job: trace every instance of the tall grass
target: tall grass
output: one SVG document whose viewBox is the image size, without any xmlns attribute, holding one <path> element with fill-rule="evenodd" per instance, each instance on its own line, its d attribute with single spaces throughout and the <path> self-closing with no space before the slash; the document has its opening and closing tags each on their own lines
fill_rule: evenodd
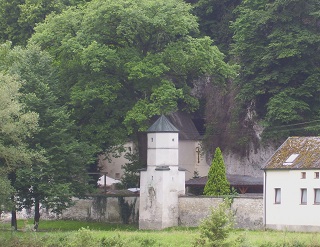
<svg viewBox="0 0 320 247">
<path fill-rule="evenodd" d="M 0 246 L 13 247 L 69 247 L 73 246 L 88 247 L 92 246 L 96 247 L 105 246 L 142 247 L 155 246 L 172 247 L 179 246 L 183 247 L 202 246 L 200 245 L 195 245 L 195 239 L 199 238 L 200 231 L 196 228 L 186 228 L 178 227 L 157 231 L 138 230 L 136 226 L 128 226 L 95 222 L 65 221 L 41 221 L 40 232 L 34 232 L 28 227 L 29 221 L 19 221 L 18 224 L 19 231 L 10 231 L 10 227 L 9 223 L 0 223 Z M 253 231 L 235 230 L 231 232 L 231 238 L 235 239 L 232 246 L 241 247 L 320 247 L 320 234 L 310 233 L 279 232 L 277 231 Z"/>
</svg>

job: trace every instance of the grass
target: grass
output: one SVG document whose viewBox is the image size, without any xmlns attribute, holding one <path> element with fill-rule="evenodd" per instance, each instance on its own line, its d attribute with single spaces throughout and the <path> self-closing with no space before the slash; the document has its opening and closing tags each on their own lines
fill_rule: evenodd
<svg viewBox="0 0 320 247">
<path fill-rule="evenodd" d="M 25 247 L 62 246 L 66 247 L 71 246 L 126 246 L 132 247 L 144 246 L 158 246 L 173 247 L 178 246 L 187 247 L 191 247 L 200 234 L 198 228 L 175 227 L 160 231 L 138 230 L 137 226 L 132 226 L 94 222 L 69 221 L 61 220 L 56 220 L 52 221 L 40 221 L 39 232 L 35 232 L 31 231 L 32 221 L 18 221 L 18 225 L 19 231 L 15 232 L 10 230 L 10 223 L 0 223 L 0 246 L 14 247 L 23 246 Z M 301 246 L 314 247 L 320 247 L 320 234 L 272 231 L 256 231 L 234 230 L 231 234 L 230 239 L 236 239 L 240 247 L 297 247 Z"/>
<path fill-rule="evenodd" d="M 89 221 L 87 222 L 83 221 L 69 220 L 41 220 L 39 226 L 39 232 L 62 231 L 76 231 L 82 228 L 88 228 L 92 230 L 111 231 L 118 230 L 118 229 L 122 230 L 131 231 L 137 230 L 137 226 L 131 225 L 116 224 L 112 224 L 100 222 L 93 222 Z M 33 224 L 33 220 L 30 219 L 26 220 L 18 220 L 18 230 L 23 231 L 27 228 L 31 228 Z M 7 222 L 0 222 L 0 230 L 11 230 L 10 224 Z"/>
</svg>

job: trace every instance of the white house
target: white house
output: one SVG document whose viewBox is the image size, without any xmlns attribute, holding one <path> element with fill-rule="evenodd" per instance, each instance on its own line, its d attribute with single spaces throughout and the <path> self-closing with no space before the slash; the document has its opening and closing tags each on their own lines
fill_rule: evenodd
<svg viewBox="0 0 320 247">
<path fill-rule="evenodd" d="M 320 138 L 320 137 L 291 137 L 286 140 L 274 154 L 266 163 L 263 169 L 264 171 L 264 221 L 266 228 L 297 231 L 320 231 Z"/>
<path fill-rule="evenodd" d="M 171 114 L 167 117 L 170 122 L 179 130 L 179 146 L 178 148 L 179 158 L 178 162 L 180 167 L 186 168 L 186 178 L 187 180 L 191 178 L 195 175 L 195 171 L 199 176 L 207 176 L 210 166 L 210 162 L 207 162 L 206 157 L 204 153 L 201 148 L 201 136 L 198 131 L 190 117 L 186 114 L 181 112 L 176 112 Z M 104 158 L 107 156 L 100 156 L 99 161 L 99 165 L 101 169 L 101 172 L 105 172 L 108 176 L 116 179 L 120 179 L 123 174 L 122 166 L 129 162 L 125 157 L 125 154 L 134 152 L 136 148 L 133 142 L 129 141 L 124 146 L 125 151 L 120 154 L 116 157 L 109 155 L 109 159 Z M 147 147 L 146 143 L 147 139 L 145 134 L 144 143 L 139 142 L 142 147 L 142 152 L 145 159 L 145 163 L 147 163 Z"/>
</svg>

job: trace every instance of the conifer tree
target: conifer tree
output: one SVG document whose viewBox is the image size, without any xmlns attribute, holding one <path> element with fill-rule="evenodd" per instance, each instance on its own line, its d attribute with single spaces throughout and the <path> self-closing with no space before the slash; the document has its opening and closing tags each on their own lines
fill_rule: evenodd
<svg viewBox="0 0 320 247">
<path fill-rule="evenodd" d="M 206 195 L 215 196 L 222 195 L 226 195 L 230 194 L 230 185 L 226 177 L 225 165 L 223 159 L 222 153 L 219 147 L 217 148 L 216 148 L 213 160 L 208 174 L 208 180 L 205 186 L 204 190 L 204 194 Z"/>
</svg>

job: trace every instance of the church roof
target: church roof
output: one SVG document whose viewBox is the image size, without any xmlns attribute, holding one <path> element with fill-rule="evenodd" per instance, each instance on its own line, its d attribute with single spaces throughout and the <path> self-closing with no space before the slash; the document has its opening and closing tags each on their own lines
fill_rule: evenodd
<svg viewBox="0 0 320 247">
<path fill-rule="evenodd" d="M 202 139 L 195 125 L 189 115 L 183 112 L 178 111 L 178 112 L 171 113 L 168 117 L 169 121 L 179 130 L 179 139 L 182 140 L 198 140 Z"/>
<path fill-rule="evenodd" d="M 163 114 L 147 131 L 148 132 L 179 132 L 179 131 Z"/>
</svg>

